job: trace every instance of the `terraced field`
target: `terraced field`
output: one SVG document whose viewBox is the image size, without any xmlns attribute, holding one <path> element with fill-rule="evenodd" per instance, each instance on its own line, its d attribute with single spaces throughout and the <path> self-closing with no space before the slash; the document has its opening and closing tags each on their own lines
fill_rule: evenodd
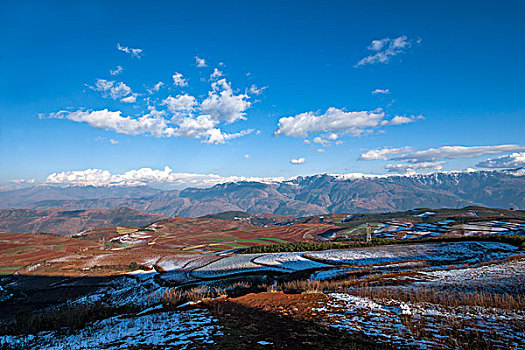
<svg viewBox="0 0 525 350">
<path fill-rule="evenodd" d="M 343 245 L 330 242 L 349 229 L 340 226 L 347 216 L 302 218 L 265 227 L 255 225 L 249 220 L 192 219 L 176 218 L 159 221 L 145 227 L 117 227 L 93 229 L 68 237 L 39 234 L 0 234 L 0 348 L 7 344 L 30 349 L 50 348 L 65 349 L 74 344 L 79 348 L 115 348 L 127 344 L 153 348 L 190 348 L 195 344 L 205 347 L 220 343 L 221 348 L 235 348 L 239 341 L 249 348 L 279 347 L 286 348 L 308 344 L 317 349 L 325 344 L 357 344 L 356 348 L 386 348 L 390 346 L 428 349 L 485 348 L 506 349 L 504 343 L 519 348 L 524 341 L 525 322 L 523 296 L 525 292 L 525 259 L 522 235 L 501 236 L 501 232 L 520 233 L 520 222 L 485 221 L 475 224 L 460 224 L 464 230 L 491 227 L 488 233 L 471 237 L 464 233 L 437 232 L 440 239 L 429 241 L 406 237 L 399 241 L 355 240 Z M 286 250 L 273 253 L 241 254 L 243 247 L 261 246 Z M 65 327 L 71 328 L 69 332 L 55 332 Z M 367 230 L 366 225 L 358 224 L 358 230 Z M 310 247 L 308 251 L 298 251 L 297 247 Z"/>
</svg>

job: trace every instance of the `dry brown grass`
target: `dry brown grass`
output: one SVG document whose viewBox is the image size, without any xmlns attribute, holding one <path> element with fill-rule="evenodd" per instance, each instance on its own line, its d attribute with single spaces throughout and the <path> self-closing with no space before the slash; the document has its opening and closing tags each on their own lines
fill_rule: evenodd
<svg viewBox="0 0 525 350">
<path fill-rule="evenodd" d="M 448 307 L 469 306 L 476 306 L 486 308 L 497 308 L 511 310 L 521 310 L 525 309 L 525 297 L 522 295 L 513 295 L 506 293 L 491 293 L 483 291 L 469 292 L 471 293 L 455 291 L 426 288 L 403 289 L 397 288 L 371 287 L 355 287 L 346 290 L 348 293 L 372 299 L 390 299 L 413 303 L 430 303 Z"/>
<path fill-rule="evenodd" d="M 195 302 L 199 301 L 227 296 L 226 290 L 221 288 L 212 288 L 204 286 L 200 287 L 197 287 L 185 290 L 181 290 L 176 288 L 172 288 L 168 289 L 161 294 L 159 298 L 160 302 L 166 307 L 178 306 L 179 305 L 186 302 Z"/>
</svg>

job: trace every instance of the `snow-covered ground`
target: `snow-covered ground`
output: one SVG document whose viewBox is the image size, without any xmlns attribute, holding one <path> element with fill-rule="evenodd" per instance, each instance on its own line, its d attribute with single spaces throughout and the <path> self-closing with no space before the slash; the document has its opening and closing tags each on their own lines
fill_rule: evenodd
<svg viewBox="0 0 525 350">
<path fill-rule="evenodd" d="M 213 262 L 205 266 L 189 272 L 192 277 L 205 279 L 214 278 L 219 278 L 237 274 L 269 271 L 284 272 L 289 272 L 289 271 L 281 268 L 264 266 L 254 263 L 252 260 L 263 255 L 264 254 L 246 254 L 242 255 L 233 255 Z"/>
<path fill-rule="evenodd" d="M 425 280 L 414 284 L 427 287 L 450 288 L 460 290 L 482 290 L 503 293 L 503 292 L 512 293 L 525 293 L 525 257 L 518 260 L 514 260 L 506 261 L 502 263 L 483 266 L 449 270 L 442 270 L 426 272 L 419 272 Z"/>
<path fill-rule="evenodd" d="M 124 349 L 132 346 L 138 348 L 162 348 L 167 347 L 181 349 L 194 348 L 196 343 L 211 344 L 211 335 L 220 333 L 221 327 L 215 318 L 210 315 L 207 310 L 199 309 L 193 309 L 188 311 L 164 312 L 140 316 L 117 316 L 93 323 L 85 328 L 67 335 L 63 335 L 57 332 L 42 332 L 36 335 L 24 336 L 0 336 L 0 348 L 4 343 L 26 349 L 66 350 L 73 349 Z"/>
<path fill-rule="evenodd" d="M 166 256 L 157 261 L 156 265 L 166 272 L 170 271 L 179 270 L 189 270 L 194 268 L 201 267 L 213 261 L 219 259 L 215 256 L 211 255 L 189 254 L 183 255 Z"/>
<path fill-rule="evenodd" d="M 333 250 L 314 252 L 309 252 L 303 256 L 330 264 L 338 265 L 342 264 L 357 265 L 368 265 L 413 260 L 431 260 L 442 263 L 462 263 L 482 261 L 499 258 L 515 254 L 517 247 L 508 244 L 495 242 L 457 242 L 453 243 L 433 244 L 420 244 L 400 245 L 380 246 L 356 249 Z"/>
<path fill-rule="evenodd" d="M 294 271 L 306 270 L 311 269 L 331 267 L 331 265 L 329 265 L 308 259 L 303 257 L 304 253 L 273 253 L 257 257 L 258 258 L 253 259 L 254 263 L 266 266 L 276 267 Z"/>
<path fill-rule="evenodd" d="M 401 280 L 407 278 L 398 288 L 432 288 L 443 293 L 442 289 L 473 290 L 518 293 L 525 291 L 525 257 L 504 259 L 519 254 L 516 247 L 504 243 L 486 242 L 455 242 L 443 244 L 413 244 L 302 253 L 278 253 L 233 255 L 217 260 L 217 256 L 191 255 L 174 255 L 163 259 L 153 256 L 143 257 L 144 263 L 161 267 L 160 272 L 139 270 L 133 273 L 113 278 L 99 285 L 97 290 L 70 302 L 69 305 L 103 302 L 111 306 L 134 305 L 144 312 L 135 315 L 114 317 L 94 323 L 75 333 L 67 335 L 47 331 L 36 336 L 0 337 L 0 348 L 3 343 L 18 344 L 21 348 L 36 349 L 117 349 L 131 346 L 161 348 L 169 343 L 184 348 L 194 341 L 207 342 L 211 333 L 217 335 L 221 328 L 205 310 L 197 309 L 189 311 L 163 312 L 146 315 L 144 311 L 158 306 L 161 296 L 168 288 L 163 282 L 170 281 L 178 284 L 189 282 L 199 285 L 228 282 L 239 277 L 234 275 L 267 272 L 291 273 L 312 269 L 311 278 L 321 280 L 343 277 L 347 274 L 360 270 L 379 275 L 383 272 L 414 270 L 415 274 L 386 277 Z M 424 303 L 414 304 L 391 300 L 372 300 L 346 294 L 331 294 L 331 302 L 325 307 L 329 314 L 327 322 L 334 326 L 356 332 L 363 332 L 399 346 L 407 346 L 420 348 L 449 347 L 440 329 L 460 324 L 465 331 L 475 330 L 497 343 L 501 339 L 505 339 L 510 347 L 525 343 L 525 315 L 523 311 L 490 310 L 471 307 L 451 308 Z M 82 280 L 64 278 L 60 286 L 76 287 Z M 7 284 L 0 288 L 0 295 L 7 295 Z M 244 282 L 248 276 L 241 276 Z M 521 322 L 522 328 L 515 328 Z"/>
<path fill-rule="evenodd" d="M 409 303 L 393 300 L 375 300 L 343 293 L 332 293 L 330 303 L 317 311 L 324 311 L 328 313 L 326 321 L 333 327 L 353 332 L 362 333 L 375 337 L 380 341 L 400 347 L 407 347 L 421 349 L 437 348 L 444 349 L 469 348 L 468 344 L 448 342 L 447 332 L 454 327 L 459 327 L 455 331 L 465 333 L 465 339 L 472 338 L 467 333 L 472 332 L 491 342 L 499 349 L 520 349 L 525 343 L 525 335 L 523 331 L 523 325 L 525 321 L 525 313 L 521 310 L 515 311 L 462 306 L 454 308 L 424 303 Z"/>
</svg>

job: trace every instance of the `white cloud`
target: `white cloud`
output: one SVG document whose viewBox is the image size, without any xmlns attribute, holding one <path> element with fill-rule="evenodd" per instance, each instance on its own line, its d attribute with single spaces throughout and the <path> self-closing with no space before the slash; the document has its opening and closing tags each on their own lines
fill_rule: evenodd
<svg viewBox="0 0 525 350">
<path fill-rule="evenodd" d="M 74 112 L 64 111 L 50 114 L 49 118 L 66 119 L 77 122 L 85 122 L 95 128 L 110 130 L 120 133 L 132 135 L 146 134 L 148 133 L 156 137 L 169 136 L 173 130 L 167 127 L 166 120 L 157 112 L 150 113 L 138 118 L 123 117 L 121 111 L 109 111 L 105 108 L 104 110 L 90 111 L 79 110 Z"/>
<path fill-rule="evenodd" d="M 213 80 L 214 80 L 222 76 L 223 74 L 224 73 L 216 68 L 214 68 L 214 70 L 212 74 L 210 75 L 210 79 Z"/>
<path fill-rule="evenodd" d="M 97 79 L 95 87 L 89 87 L 94 90 L 101 92 L 103 97 L 107 97 L 111 98 L 115 100 L 124 98 L 129 95 L 134 96 L 132 89 L 123 82 L 110 81 L 103 79 Z"/>
<path fill-rule="evenodd" d="M 516 152 L 508 155 L 504 155 L 496 158 L 486 160 L 481 162 L 476 165 L 477 167 L 490 168 L 520 168 L 525 167 L 525 152 Z"/>
<path fill-rule="evenodd" d="M 381 125 L 400 125 L 414 122 L 417 120 L 424 119 L 424 117 L 420 115 L 418 116 L 396 116 L 390 120 L 385 120 L 381 122 Z"/>
<path fill-rule="evenodd" d="M 425 162 L 414 164 L 389 164 L 385 165 L 385 169 L 389 172 L 404 173 L 414 173 L 418 170 L 426 169 L 430 169 L 439 171 L 443 169 L 443 165 L 447 161 L 440 161 L 436 162 Z"/>
<path fill-rule="evenodd" d="M 208 97 L 202 102 L 200 108 L 203 113 L 211 115 L 211 117 L 219 121 L 224 121 L 228 123 L 232 123 L 238 120 L 245 120 L 246 110 L 251 106 L 251 102 L 248 101 L 249 97 L 247 94 L 235 94 L 232 89 L 230 84 L 224 79 L 222 79 L 217 82 L 212 83 L 212 88 L 213 90 L 208 93 Z"/>
<path fill-rule="evenodd" d="M 295 159 L 291 159 L 290 162 L 292 164 L 296 164 L 294 165 L 300 164 L 304 164 L 306 161 L 304 157 L 300 157 L 302 158 Z"/>
<path fill-rule="evenodd" d="M 213 144 L 222 144 L 232 139 L 247 135 L 253 132 L 253 129 L 244 130 L 237 133 L 225 133 L 215 126 L 220 122 L 209 115 L 200 115 L 196 117 L 184 117 L 178 121 L 179 127 L 178 129 L 174 130 L 173 136 L 178 136 L 188 138 L 203 139 L 203 142 Z"/>
<path fill-rule="evenodd" d="M 320 137 L 315 137 L 313 140 L 314 143 L 321 144 L 329 144 L 329 141 L 324 139 Z"/>
<path fill-rule="evenodd" d="M 131 48 L 124 46 L 119 45 L 121 44 L 117 44 L 117 48 L 118 50 L 129 54 L 133 57 L 139 58 L 140 59 L 143 49 Z"/>
<path fill-rule="evenodd" d="M 195 58 L 196 66 L 200 68 L 204 67 L 208 67 L 207 66 L 205 59 L 201 58 L 197 56 L 195 56 Z"/>
<path fill-rule="evenodd" d="M 215 127 L 218 123 L 218 121 L 213 119 L 210 115 L 200 115 L 195 118 L 191 117 L 187 117 L 180 119 L 179 124 L 179 128 L 176 133 L 180 136 L 188 138 L 202 138 L 207 132 Z"/>
<path fill-rule="evenodd" d="M 175 97 L 169 96 L 161 102 L 162 104 L 167 105 L 168 110 L 173 113 L 184 112 L 189 113 L 187 112 L 193 111 L 197 103 L 196 99 L 192 96 L 187 94 L 180 94 Z"/>
<path fill-rule="evenodd" d="M 119 65 L 115 70 L 110 70 L 110 74 L 114 76 L 118 75 L 124 71 L 123 67 Z"/>
<path fill-rule="evenodd" d="M 398 154 L 412 151 L 412 148 L 407 146 L 408 147 L 394 148 L 372 149 L 360 155 L 359 160 L 386 160 L 392 156 Z"/>
<path fill-rule="evenodd" d="M 525 151 L 525 146 L 507 144 L 509 145 L 485 146 L 445 146 L 437 148 L 431 148 L 426 150 L 418 151 L 391 158 L 393 160 L 400 160 L 412 163 L 418 163 L 445 159 L 468 158 L 473 158 L 485 155 L 519 151 Z"/>
<path fill-rule="evenodd" d="M 259 88 L 254 84 L 252 84 L 248 91 L 250 93 L 255 95 L 259 95 L 268 87 L 263 87 Z"/>
<path fill-rule="evenodd" d="M 368 49 L 374 51 L 378 51 L 382 50 L 385 46 L 390 40 L 389 38 L 384 38 L 386 39 L 374 40 L 373 40 L 371 44 L 367 47 Z"/>
<path fill-rule="evenodd" d="M 152 88 L 148 89 L 147 89 L 150 94 L 157 92 L 165 85 L 164 82 L 160 81 L 159 82 L 155 84 Z"/>
<path fill-rule="evenodd" d="M 119 144 L 119 141 L 118 141 L 114 139 L 108 139 L 104 137 L 100 136 L 97 136 L 95 139 L 96 142 L 100 143 L 104 143 L 109 142 L 111 144 Z"/>
<path fill-rule="evenodd" d="M 316 150 L 316 151 L 320 153 L 324 153 L 325 151 L 326 150 L 321 148 Z"/>
<path fill-rule="evenodd" d="M 138 95 L 134 94 L 132 95 L 131 95 L 121 99 L 120 101 L 126 103 L 135 103 L 136 101 L 136 96 Z"/>
<path fill-rule="evenodd" d="M 223 176 L 211 174 L 177 173 L 167 166 L 162 169 L 143 168 L 136 170 L 132 170 L 119 174 L 113 174 L 107 170 L 95 169 L 89 169 L 78 171 L 69 171 L 51 174 L 47 177 L 46 182 L 52 184 L 84 186 L 138 186 L 152 184 L 163 184 L 178 188 L 195 187 L 209 187 L 220 183 L 244 181 L 257 181 L 261 182 L 280 181 L 285 179 L 281 177 L 268 178 L 233 176 Z"/>
<path fill-rule="evenodd" d="M 250 154 L 246 154 L 245 153 L 244 158 L 247 159 L 251 158 L 251 155 Z"/>
<path fill-rule="evenodd" d="M 381 110 L 369 111 L 362 111 L 348 112 L 332 107 L 323 114 L 317 114 L 313 112 L 306 112 L 290 117 L 279 118 L 278 127 L 274 134 L 276 136 L 284 135 L 294 137 L 306 138 L 311 133 L 316 133 L 329 132 L 334 134 L 338 132 L 349 133 L 354 136 L 358 136 L 368 130 L 386 125 L 390 125 L 401 124 L 407 120 L 414 121 L 420 117 L 401 117 L 397 116 L 391 120 L 385 120 L 385 114 Z"/>
<path fill-rule="evenodd" d="M 240 120 L 246 120 L 246 111 L 253 104 L 250 100 L 251 96 L 262 92 L 265 88 L 258 88 L 254 85 L 241 93 L 237 90 L 233 90 L 230 82 L 221 77 L 223 73 L 215 67 L 212 77 L 211 88 L 206 95 L 197 98 L 186 93 L 181 93 L 175 96 L 169 96 L 163 99 L 149 97 L 145 99 L 147 106 L 137 105 L 132 106 L 138 113 L 132 116 L 127 116 L 121 111 L 80 109 L 76 111 L 62 111 L 48 115 L 49 118 L 66 119 L 78 122 L 86 123 L 93 127 L 130 135 L 149 134 L 155 137 L 181 137 L 199 139 L 203 142 L 218 144 L 256 132 L 252 129 L 246 129 L 234 132 L 222 129 L 224 124 L 230 124 Z M 126 103 L 135 103 L 140 95 L 133 92 L 131 88 L 122 82 L 102 79 L 97 79 L 95 85 L 88 88 L 101 92 L 102 96 Z M 181 87 L 188 86 L 188 81 L 180 72 L 175 72 L 172 76 L 174 85 Z M 164 82 L 160 81 L 151 87 L 145 87 L 150 94 L 157 92 L 164 86 Z M 140 57 L 141 49 L 133 49 L 119 45 L 120 50 Z M 206 60 L 195 57 L 197 65 L 201 67 L 206 66 Z"/>
<path fill-rule="evenodd" d="M 391 58 L 399 54 L 404 53 L 404 49 L 411 47 L 411 43 L 406 36 L 401 36 L 394 39 L 386 38 L 378 40 L 373 40 L 371 44 L 366 49 L 376 52 L 362 59 L 353 66 L 358 67 L 367 64 L 384 63 L 388 63 Z M 421 41 L 417 41 L 418 45 Z"/>
<path fill-rule="evenodd" d="M 131 135 L 150 134 L 155 137 L 180 137 L 198 139 L 205 143 L 220 144 L 253 133 L 254 129 L 247 129 L 232 133 L 225 132 L 219 128 L 219 124 L 233 122 L 246 119 L 246 110 L 252 105 L 247 94 L 238 94 L 233 91 L 230 84 L 224 79 L 211 83 L 212 89 L 201 103 L 193 96 L 186 94 L 180 94 L 175 97 L 169 96 L 163 100 L 159 104 L 166 107 L 167 111 L 157 110 L 155 106 L 148 106 L 149 111 L 140 117 L 129 117 L 123 116 L 121 111 L 108 111 L 107 109 L 94 111 L 89 110 L 65 111 L 49 114 L 50 118 L 66 119 L 78 122 L 85 122 L 94 127 Z M 136 101 L 136 96 L 126 84 L 99 79 L 93 89 L 103 92 L 107 97 L 118 98 L 123 102 L 131 103 Z M 181 75 L 175 77 L 180 80 L 185 83 Z M 155 85 L 160 88 L 162 81 Z"/>
<path fill-rule="evenodd" d="M 252 133 L 253 129 L 242 130 L 242 131 L 235 133 L 226 133 L 222 132 L 219 128 L 213 128 L 215 129 L 210 129 L 206 131 L 206 135 L 209 137 L 203 142 L 214 144 L 222 144 L 232 139 L 244 136 Z"/>
<path fill-rule="evenodd" d="M 10 183 L 19 184 L 31 184 L 36 183 L 36 180 L 34 178 L 28 179 L 24 179 L 20 178 L 22 179 L 15 179 L 9 180 Z"/>
<path fill-rule="evenodd" d="M 372 91 L 373 96 L 374 95 L 379 94 L 390 94 L 390 90 L 388 89 L 376 89 Z"/>
<path fill-rule="evenodd" d="M 176 73 L 172 76 L 173 80 L 175 86 L 183 87 L 188 85 L 186 79 L 184 79 L 182 74 L 177 72 L 174 72 Z"/>
</svg>

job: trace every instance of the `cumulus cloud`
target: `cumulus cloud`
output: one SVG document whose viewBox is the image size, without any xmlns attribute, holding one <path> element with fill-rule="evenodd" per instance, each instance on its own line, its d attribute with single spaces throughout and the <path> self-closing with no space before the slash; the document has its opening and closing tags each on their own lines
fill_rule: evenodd
<svg viewBox="0 0 525 350">
<path fill-rule="evenodd" d="M 181 73 L 175 72 L 172 77 L 175 86 L 183 87 L 188 85 L 187 81 L 186 80 Z"/>
<path fill-rule="evenodd" d="M 405 146 L 407 147 L 395 148 L 391 148 L 373 149 L 361 154 L 358 160 L 387 160 L 392 156 L 398 154 L 412 151 L 411 147 Z"/>
<path fill-rule="evenodd" d="M 139 58 L 140 59 L 143 50 L 141 49 L 135 48 L 131 48 L 117 44 L 117 48 L 118 50 L 129 54 L 133 57 Z"/>
<path fill-rule="evenodd" d="M 216 144 L 225 143 L 230 140 L 253 133 L 254 129 L 246 129 L 233 132 L 223 129 L 223 125 L 246 119 L 247 110 L 252 106 L 251 96 L 260 94 L 264 89 L 253 85 L 249 88 L 245 88 L 243 93 L 233 89 L 231 83 L 222 77 L 222 72 L 216 67 L 211 75 L 211 87 L 206 95 L 201 95 L 197 98 L 186 93 L 180 93 L 174 97 L 170 95 L 162 99 L 146 97 L 147 106 L 140 105 L 134 105 L 136 115 L 126 116 L 121 110 L 111 111 L 107 109 L 97 110 L 85 109 L 62 111 L 49 114 L 49 118 L 64 119 L 88 124 L 93 127 L 130 135 L 148 134 L 157 137 L 181 137 L 199 139 L 203 142 Z M 136 103 L 140 95 L 123 82 L 103 79 L 97 79 L 93 87 L 88 85 L 90 89 L 100 92 L 103 97 L 118 100 L 123 103 Z M 180 87 L 188 86 L 188 81 L 179 71 L 172 74 L 173 84 Z M 119 44 L 119 50 L 139 57 L 142 50 L 125 47 Z M 150 94 L 157 92 L 164 86 L 164 82 L 160 81 L 151 87 L 144 88 Z M 197 66 L 202 67 L 206 66 L 206 60 L 195 57 Z M 119 65 L 111 74 L 118 75 L 123 69 Z"/>
<path fill-rule="evenodd" d="M 123 67 L 119 65 L 115 70 L 110 70 L 110 74 L 114 76 L 118 75 L 124 71 Z"/>
<path fill-rule="evenodd" d="M 390 90 L 388 89 L 376 89 L 372 91 L 373 96 L 374 95 L 379 94 L 390 94 Z"/>
<path fill-rule="evenodd" d="M 103 79 L 97 79 L 94 87 L 90 86 L 90 88 L 96 91 L 101 92 L 103 97 L 107 98 L 111 98 L 115 100 L 119 99 L 123 102 L 128 103 L 132 103 L 136 101 L 136 94 L 134 94 L 131 88 L 122 82 L 110 81 Z"/>
<path fill-rule="evenodd" d="M 213 80 L 214 80 L 222 76 L 223 74 L 224 73 L 216 68 L 214 68 L 214 70 L 212 74 L 210 75 L 210 79 Z"/>
<path fill-rule="evenodd" d="M 324 139 L 320 137 L 315 137 L 313 140 L 314 143 L 325 145 L 323 144 L 329 144 L 329 141 Z"/>
<path fill-rule="evenodd" d="M 420 115 L 418 116 L 396 116 L 390 120 L 385 120 L 381 122 L 381 125 L 400 125 L 414 122 L 417 120 L 424 119 L 424 117 Z"/>
<path fill-rule="evenodd" d="M 496 158 L 486 160 L 481 162 L 476 165 L 477 167 L 490 168 L 520 168 L 525 167 L 525 152 L 516 152 L 508 155 L 504 155 Z"/>
<path fill-rule="evenodd" d="M 129 96 L 128 96 L 121 99 L 120 101 L 124 103 L 135 103 L 136 101 L 136 96 L 138 95 L 134 94 Z"/>
<path fill-rule="evenodd" d="M 115 144 L 119 144 L 119 141 L 114 139 L 109 139 L 109 143 L 114 145 Z"/>
<path fill-rule="evenodd" d="M 385 116 L 383 112 L 371 112 L 367 111 L 351 112 L 346 112 L 337 108 L 331 107 L 325 113 L 318 115 L 313 112 L 306 112 L 290 117 L 279 118 L 278 127 L 274 134 L 277 136 L 283 135 L 302 138 L 307 137 L 309 133 L 328 132 L 340 132 L 338 131 L 348 132 L 356 136 L 364 132 L 366 128 L 373 127 L 377 127 Z"/>
<path fill-rule="evenodd" d="M 203 113 L 211 115 L 211 117 L 219 121 L 224 121 L 228 123 L 232 123 L 238 120 L 245 120 L 246 111 L 251 105 L 248 94 L 235 94 L 232 89 L 230 84 L 224 79 L 222 79 L 217 82 L 212 83 L 212 91 L 208 92 L 208 97 L 202 101 L 200 108 Z"/>
<path fill-rule="evenodd" d="M 169 111 L 173 113 L 184 112 L 189 112 L 193 110 L 197 104 L 195 97 L 187 94 L 180 94 L 175 97 L 169 96 L 161 102 L 166 105 Z"/>
<path fill-rule="evenodd" d="M 246 111 L 251 105 L 248 93 L 235 93 L 230 84 L 224 78 L 211 84 L 212 88 L 205 99 L 199 103 L 195 97 L 185 93 L 174 96 L 168 96 L 156 106 L 166 106 L 167 111 L 157 110 L 155 106 L 148 106 L 149 111 L 138 117 L 132 117 L 124 116 L 121 111 L 95 110 L 62 111 L 50 114 L 49 118 L 64 119 L 87 123 L 93 127 L 131 135 L 149 134 L 155 137 L 180 137 L 198 139 L 205 143 L 220 144 L 253 133 L 254 129 L 247 129 L 232 133 L 226 132 L 219 128 L 219 124 L 223 123 L 230 124 L 238 120 L 246 120 Z M 109 97 L 118 98 L 123 102 L 135 102 L 136 96 L 126 84 L 99 79 L 94 89 L 102 92 Z M 162 86 L 160 81 L 157 86 Z"/>
<path fill-rule="evenodd" d="M 300 164 L 304 164 L 306 161 L 304 157 L 300 157 L 302 158 L 292 159 L 291 158 L 290 163 L 293 164 L 297 165 Z"/>
<path fill-rule="evenodd" d="M 253 132 L 253 128 L 234 133 L 226 133 L 215 127 L 219 122 L 208 115 L 202 115 L 195 117 L 185 117 L 178 120 L 178 127 L 171 127 L 167 124 L 170 122 L 163 117 L 163 113 L 159 111 L 153 110 L 149 113 L 138 118 L 123 117 L 121 111 L 112 112 L 105 109 L 97 111 L 84 111 L 80 110 L 75 112 L 63 111 L 49 115 L 50 118 L 71 120 L 77 122 L 85 122 L 93 127 L 130 135 L 149 134 L 155 137 L 172 137 L 176 136 L 189 138 L 200 139 L 205 143 L 218 144 L 224 143 L 235 138 L 247 135 Z"/>
<path fill-rule="evenodd" d="M 394 39 L 386 38 L 378 40 L 373 40 L 371 44 L 366 48 L 369 50 L 374 52 L 374 53 L 362 59 L 353 66 L 357 67 L 368 64 L 382 63 L 387 64 L 391 58 L 395 56 L 405 52 L 405 49 L 410 47 L 412 44 L 410 40 L 408 40 L 407 36 L 401 36 Z M 421 42 L 418 39 L 417 43 Z"/>
<path fill-rule="evenodd" d="M 416 173 L 417 170 L 430 169 L 439 171 L 443 169 L 443 165 L 447 162 L 445 161 L 440 161 L 436 162 L 425 162 L 414 164 L 389 164 L 385 165 L 385 169 L 389 172 L 402 173 Z"/>
<path fill-rule="evenodd" d="M 194 118 L 192 117 L 187 117 L 180 119 L 179 124 L 179 128 L 176 135 L 188 138 L 202 138 L 207 132 L 215 127 L 219 122 L 211 117 L 210 115 L 201 115 Z"/>
<path fill-rule="evenodd" d="M 385 114 L 382 110 L 368 111 L 354 111 L 348 112 L 331 106 L 325 113 L 321 114 L 313 112 L 306 112 L 290 117 L 284 117 L 279 119 L 277 131 L 273 132 L 275 136 L 285 135 L 287 136 L 304 138 L 313 133 L 332 133 L 337 135 L 338 132 L 349 133 L 354 136 L 358 136 L 371 129 L 386 125 L 395 125 L 404 123 L 409 121 L 412 122 L 420 117 L 403 117 L 397 116 L 390 120 L 385 120 Z"/>
<path fill-rule="evenodd" d="M 132 170 L 119 174 L 112 174 L 109 170 L 93 169 L 89 169 L 78 171 L 69 171 L 50 174 L 46 179 L 46 183 L 53 184 L 83 186 L 136 186 L 162 184 L 178 188 L 195 187 L 209 187 L 220 183 L 244 181 L 257 181 L 261 182 L 284 181 L 282 177 L 267 178 L 234 176 L 223 176 L 211 174 L 178 173 L 173 171 L 170 167 L 167 166 L 162 169 L 143 168 L 136 170 Z"/>
<path fill-rule="evenodd" d="M 207 67 L 207 65 L 205 59 L 201 58 L 197 56 L 195 56 L 195 58 L 196 66 L 200 68 Z"/>
<path fill-rule="evenodd" d="M 168 127 L 165 119 L 158 113 L 154 113 L 144 115 L 138 118 L 123 117 L 121 111 L 109 111 L 105 109 L 96 111 L 86 110 L 80 110 L 72 112 L 68 111 L 61 111 L 57 113 L 53 113 L 49 115 L 50 118 L 61 119 L 65 119 L 77 122 L 84 122 L 95 128 L 109 130 L 119 133 L 131 135 L 150 134 L 156 137 L 168 136 L 173 132 Z"/>
<path fill-rule="evenodd" d="M 525 151 L 525 146 L 521 145 L 517 145 L 507 144 L 508 145 L 484 146 L 445 146 L 437 148 L 431 148 L 426 150 L 418 151 L 391 158 L 393 160 L 400 160 L 412 163 L 419 163 L 446 159 L 467 158 L 473 158 L 485 155 L 519 151 Z"/>
</svg>

